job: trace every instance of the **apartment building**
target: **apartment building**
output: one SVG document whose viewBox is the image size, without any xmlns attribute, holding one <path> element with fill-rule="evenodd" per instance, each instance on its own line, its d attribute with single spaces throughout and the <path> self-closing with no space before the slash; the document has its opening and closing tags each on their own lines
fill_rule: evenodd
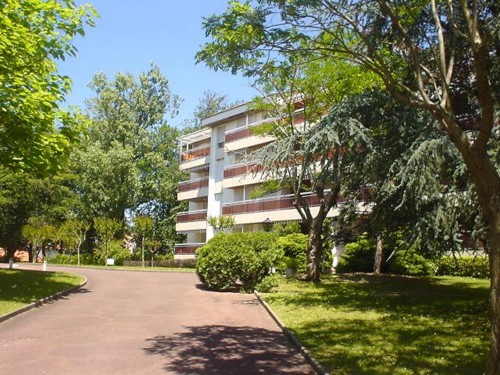
<svg viewBox="0 0 500 375">
<path fill-rule="evenodd" d="M 186 242 L 175 246 L 175 258 L 193 257 L 196 249 L 214 236 L 214 229 L 207 222 L 207 218 L 225 215 L 233 216 L 235 220 L 234 232 L 262 231 L 267 223 L 283 223 L 291 221 L 300 221 L 300 217 L 293 205 L 293 194 L 284 190 L 258 198 L 251 198 L 265 180 L 261 172 L 251 171 L 255 165 L 249 156 L 257 149 L 274 140 L 272 136 L 257 136 L 251 131 L 254 127 L 274 120 L 266 117 L 265 112 L 252 110 L 248 104 L 243 104 L 211 116 L 202 121 L 203 129 L 178 138 L 181 156 L 180 168 L 189 173 L 189 180 L 180 183 L 178 187 L 178 200 L 188 202 L 188 210 L 177 215 L 176 232 L 186 234 Z M 318 204 L 316 196 L 312 195 L 308 198 L 310 207 Z M 302 120 L 299 112 L 296 118 L 297 126 Z"/>
</svg>

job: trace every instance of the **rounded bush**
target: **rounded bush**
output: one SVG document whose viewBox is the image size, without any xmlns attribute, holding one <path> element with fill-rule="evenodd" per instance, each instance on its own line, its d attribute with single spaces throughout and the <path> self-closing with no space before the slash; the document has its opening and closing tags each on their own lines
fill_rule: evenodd
<svg viewBox="0 0 500 375">
<path fill-rule="evenodd" d="M 413 249 L 406 250 L 399 250 L 390 261 L 389 268 L 389 272 L 396 274 L 414 276 L 430 276 L 436 274 L 436 266 L 433 260 L 426 258 Z"/>
<path fill-rule="evenodd" d="M 208 243 L 197 250 L 196 272 L 201 282 L 211 289 L 220 290 L 238 290 L 248 292 L 253 291 L 258 283 L 278 264 L 282 256 L 282 251 L 277 244 L 278 236 L 274 233 L 238 233 L 230 234 L 221 232 L 211 239 Z"/>
</svg>

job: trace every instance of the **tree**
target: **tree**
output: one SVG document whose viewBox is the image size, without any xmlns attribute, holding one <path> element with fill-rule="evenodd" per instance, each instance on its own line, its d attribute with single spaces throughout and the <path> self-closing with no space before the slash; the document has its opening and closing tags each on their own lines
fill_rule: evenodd
<svg viewBox="0 0 500 375">
<path fill-rule="evenodd" d="M 137 216 L 134 220 L 134 230 L 137 238 L 140 242 L 141 246 L 141 251 L 142 267 L 146 266 L 145 265 L 145 243 L 151 238 L 153 226 L 153 220 L 147 216 L 143 215 L 141 216 Z"/>
<path fill-rule="evenodd" d="M 73 219 L 69 219 L 61 225 L 60 231 L 61 231 L 63 239 L 70 244 L 74 245 L 76 247 L 77 255 L 77 265 L 80 265 L 80 256 L 81 246 L 86 239 L 87 238 L 87 234 L 91 227 L 91 223 L 81 220 Z"/>
<path fill-rule="evenodd" d="M 227 215 L 223 216 L 211 216 L 207 218 L 207 223 L 214 228 L 215 232 L 219 232 L 220 231 L 224 232 L 228 231 L 234 227 L 236 222 L 234 216 L 230 216 Z"/>
<path fill-rule="evenodd" d="M 99 217 L 94 219 L 94 226 L 97 233 L 100 239 L 104 246 L 105 250 L 105 265 L 107 265 L 108 252 L 108 248 L 110 243 L 115 237 L 118 232 L 122 227 L 122 223 L 116 220 L 104 217 Z"/>
<path fill-rule="evenodd" d="M 40 251 L 44 252 L 44 248 L 46 241 L 50 240 L 54 240 L 57 230 L 55 227 L 49 224 L 41 217 L 31 217 L 28 224 L 27 224 L 22 227 L 22 234 L 25 239 L 30 242 L 30 260 L 34 263 L 37 261 Z"/>
<path fill-rule="evenodd" d="M 203 92 L 203 94 L 194 110 L 193 118 L 185 122 L 186 127 L 185 132 L 191 132 L 201 128 L 201 121 L 205 118 L 225 110 L 242 103 L 240 100 L 231 101 L 228 96 L 228 95 L 209 90 Z"/>
<path fill-rule="evenodd" d="M 243 72 L 247 75 L 255 75 L 273 56 L 280 55 L 305 56 L 310 59 L 342 59 L 363 67 L 379 76 L 388 91 L 398 99 L 414 107 L 423 109 L 434 116 L 436 123 L 457 149 L 466 166 L 477 195 L 477 202 L 488 226 L 489 253 L 491 280 L 492 336 L 486 374 L 500 373 L 500 178 L 496 162 L 487 151 L 492 145 L 492 135 L 498 132 L 499 58 L 499 11 L 497 1 L 489 0 L 469 2 L 464 0 L 442 2 L 390 1 L 380 0 L 370 2 L 319 0 L 292 1 L 260 0 L 253 6 L 249 3 L 231 2 L 226 13 L 206 19 L 204 25 L 207 35 L 213 39 L 198 53 L 197 58 L 206 62 L 212 68 Z"/>
<path fill-rule="evenodd" d="M 59 106 L 70 89 L 70 78 L 58 74 L 55 59 L 63 60 L 68 56 L 75 56 L 76 48 L 70 43 L 76 35 L 83 35 L 86 24 L 92 26 L 96 13 L 90 5 L 76 6 L 72 0 L 36 0 L 28 2 L 17 0 L 1 0 L 0 27 L 2 31 L 0 41 L 0 166 L 16 170 L 24 170 L 40 173 L 59 169 L 60 157 L 67 155 L 68 148 L 79 134 L 79 123 L 69 112 L 60 110 Z"/>
<path fill-rule="evenodd" d="M 150 70 L 136 78 L 129 74 L 117 74 L 114 80 L 110 81 L 102 74 L 96 75 L 91 84 L 97 95 L 88 101 L 88 116 L 91 122 L 88 132 L 88 137 L 81 148 L 73 157 L 73 169 L 79 177 L 75 187 L 81 195 L 86 207 L 88 217 L 103 216 L 123 220 L 128 209 L 134 214 L 144 208 L 161 204 L 164 198 L 161 191 L 166 183 L 170 190 L 178 181 L 179 176 L 177 150 L 174 142 L 178 131 L 167 124 L 167 117 L 176 115 L 179 103 L 179 98 L 170 92 L 168 81 L 161 73 L 157 66 L 153 65 Z M 168 203 L 171 207 L 176 205 L 169 199 Z"/>
</svg>

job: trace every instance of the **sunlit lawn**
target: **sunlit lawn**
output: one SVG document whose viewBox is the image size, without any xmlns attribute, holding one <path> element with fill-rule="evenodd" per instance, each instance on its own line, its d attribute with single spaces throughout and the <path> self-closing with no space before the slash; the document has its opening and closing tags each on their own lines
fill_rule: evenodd
<svg viewBox="0 0 500 375">
<path fill-rule="evenodd" d="M 1 269 L 0 272 L 0 316 L 4 315 L 15 310 L 23 307 L 31 303 L 77 285 L 83 282 L 84 278 L 75 274 L 34 271 L 10 270 Z"/>
<path fill-rule="evenodd" d="M 282 280 L 276 292 L 262 295 L 285 324 L 312 353 L 315 357 L 331 374 L 483 374 L 489 343 L 488 294 L 488 281 L 463 278 L 410 278 L 391 276 L 354 275 L 328 278 L 318 286 L 302 282 Z"/>
</svg>

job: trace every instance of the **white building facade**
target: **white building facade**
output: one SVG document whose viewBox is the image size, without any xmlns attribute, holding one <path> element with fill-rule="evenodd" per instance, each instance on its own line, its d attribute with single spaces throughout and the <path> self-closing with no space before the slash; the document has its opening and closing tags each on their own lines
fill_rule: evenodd
<svg viewBox="0 0 500 375">
<path fill-rule="evenodd" d="M 282 190 L 259 198 L 252 198 L 252 193 L 259 189 L 264 181 L 262 173 L 254 170 L 255 163 L 249 157 L 255 150 L 273 141 L 274 137 L 254 135 L 252 128 L 273 120 L 267 119 L 264 112 L 252 110 L 248 104 L 243 104 L 211 116 L 202 121 L 203 129 L 178 138 L 181 158 L 180 168 L 189 174 L 189 180 L 180 183 L 178 187 L 178 200 L 188 202 L 188 210 L 177 215 L 176 232 L 186 234 L 186 243 L 175 245 L 175 258 L 193 257 L 197 248 L 201 246 L 214 236 L 214 229 L 207 222 L 208 217 L 232 216 L 235 220 L 234 232 L 246 232 L 263 231 L 263 222 L 283 223 L 302 220 L 293 205 L 294 200 L 291 192 Z M 317 199 L 313 194 L 307 198 L 313 214 Z M 337 214 L 333 210 L 330 215 Z"/>
</svg>

